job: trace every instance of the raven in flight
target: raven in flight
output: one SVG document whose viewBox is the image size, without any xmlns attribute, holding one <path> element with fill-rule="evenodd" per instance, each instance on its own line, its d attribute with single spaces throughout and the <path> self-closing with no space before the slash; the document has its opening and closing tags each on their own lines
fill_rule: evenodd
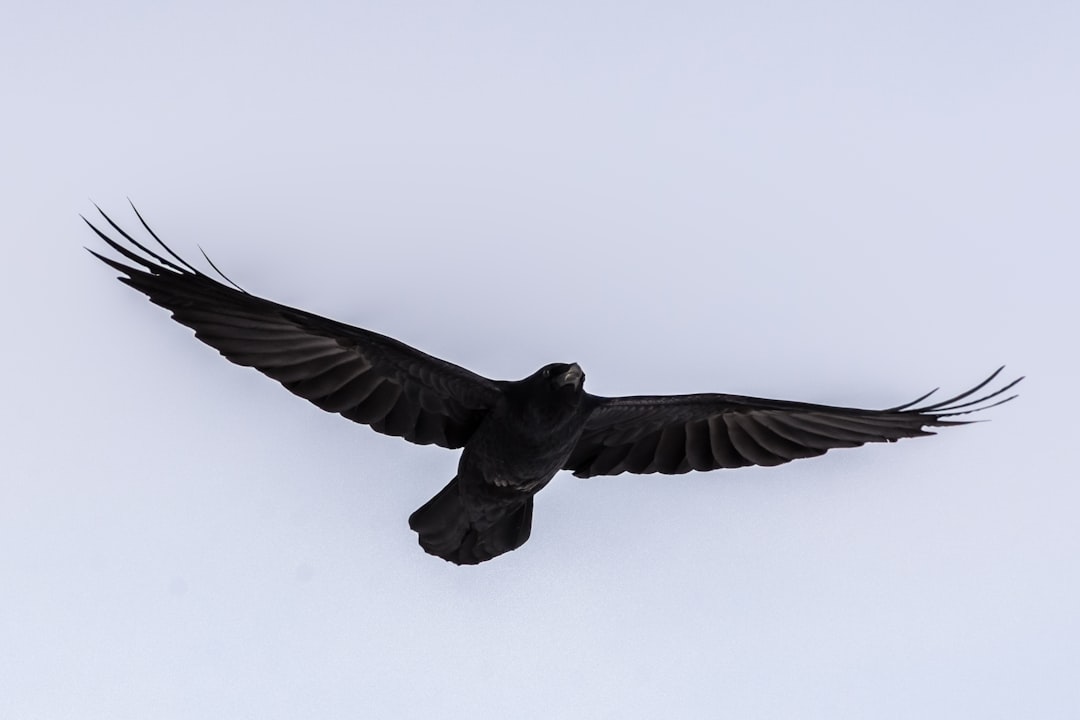
<svg viewBox="0 0 1080 720">
<path fill-rule="evenodd" d="M 455 478 L 408 518 L 424 551 L 457 564 L 478 564 L 520 547 L 530 537 L 534 496 L 563 468 L 582 478 L 627 472 L 672 474 L 756 465 L 769 466 L 823 454 L 828 450 L 933 434 L 922 428 L 966 424 L 951 417 L 987 409 L 1016 397 L 1000 398 L 1023 378 L 979 395 L 1002 372 L 1000 368 L 976 387 L 942 402 L 921 405 L 929 395 L 887 410 L 868 410 L 721 394 L 601 398 L 583 391 L 584 373 L 576 363 L 550 363 L 521 381 L 493 381 L 382 335 L 251 295 L 227 278 L 206 258 L 223 283 L 194 268 L 165 245 L 135 210 L 136 217 L 161 249 L 156 252 L 133 238 L 98 208 L 105 221 L 128 245 L 121 244 L 86 220 L 95 233 L 133 266 L 90 252 L 123 275 L 119 279 L 170 311 L 174 320 L 194 330 L 196 337 L 236 364 L 253 367 L 322 409 L 415 443 L 463 449 Z"/>
</svg>

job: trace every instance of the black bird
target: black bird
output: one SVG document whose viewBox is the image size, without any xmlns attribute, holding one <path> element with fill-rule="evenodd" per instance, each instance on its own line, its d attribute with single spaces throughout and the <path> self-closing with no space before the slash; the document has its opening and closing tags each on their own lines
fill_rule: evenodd
<svg viewBox="0 0 1080 720">
<path fill-rule="evenodd" d="M 973 398 L 999 375 L 1001 367 L 979 385 L 946 401 L 920 405 L 930 394 L 887 410 L 867 410 L 721 394 L 618 397 L 593 396 L 583 390 L 584 374 L 576 363 L 551 363 L 520 381 L 494 381 L 419 351 L 397 340 L 248 294 L 205 259 L 225 283 L 198 271 L 166 246 L 135 210 L 136 216 L 164 254 L 149 249 L 98 209 L 104 219 L 129 245 L 121 244 L 85 220 L 100 238 L 134 265 L 128 265 L 89 251 L 124 275 L 120 279 L 172 313 L 172 318 L 194 330 L 196 337 L 236 364 L 253 367 L 324 410 L 416 443 L 463 449 L 455 478 L 408 519 L 424 551 L 458 564 L 477 564 L 520 547 L 530 536 L 534 497 L 562 468 L 582 477 L 630 472 L 672 474 L 756 465 L 769 466 L 823 454 L 826 450 L 933 434 L 923 428 L 967 424 L 948 418 L 993 407 L 1016 397 L 999 398 L 1023 378 Z"/>
</svg>

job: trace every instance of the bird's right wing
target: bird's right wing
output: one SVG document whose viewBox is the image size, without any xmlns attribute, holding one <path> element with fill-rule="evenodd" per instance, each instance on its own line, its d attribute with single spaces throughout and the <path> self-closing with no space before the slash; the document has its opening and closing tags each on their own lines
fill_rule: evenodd
<svg viewBox="0 0 1080 720">
<path fill-rule="evenodd" d="M 881 411 L 718 394 L 593 398 L 594 407 L 577 444 L 563 467 L 580 477 L 625 473 L 678 473 L 755 465 L 772 466 L 825 453 L 828 449 L 859 446 L 871 442 L 890 442 L 902 438 L 934 434 L 923 427 L 965 424 L 950 417 L 985 409 L 1012 399 L 1015 395 L 990 403 L 1017 384 L 1021 378 L 973 400 L 969 399 L 993 381 L 1003 368 L 975 387 L 946 401 L 919 406 L 930 394 L 900 406 Z"/>
<path fill-rule="evenodd" d="M 172 259 L 159 255 L 131 237 L 102 212 L 105 221 L 131 245 L 126 247 L 86 221 L 109 246 L 141 268 L 129 266 L 91 251 L 96 257 L 125 275 L 120 280 L 148 296 L 150 301 L 171 311 L 173 319 L 195 331 L 196 337 L 236 364 L 253 367 L 322 409 L 370 426 L 377 431 L 419 443 L 454 448 L 462 446 L 501 394 L 497 383 L 450 363 L 428 355 L 391 338 L 254 296 L 235 286 L 226 285 L 198 271 L 167 248 L 139 216 L 144 227 Z"/>
</svg>

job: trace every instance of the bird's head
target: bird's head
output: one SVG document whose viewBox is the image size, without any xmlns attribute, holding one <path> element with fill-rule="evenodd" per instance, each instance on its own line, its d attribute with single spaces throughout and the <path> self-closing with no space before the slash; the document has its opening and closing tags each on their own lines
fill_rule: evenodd
<svg viewBox="0 0 1080 720">
<path fill-rule="evenodd" d="M 583 386 L 585 374 L 577 363 L 554 363 L 545 366 L 521 382 L 526 406 L 529 413 L 536 413 L 546 418 L 545 422 L 552 422 L 556 418 L 568 417 L 576 413 L 585 396 Z"/>
<path fill-rule="evenodd" d="M 545 423 L 552 423 L 558 418 L 569 417 L 577 411 L 586 395 L 583 388 L 584 374 L 579 365 L 575 363 L 554 363 L 542 367 L 531 375 L 521 380 L 504 384 L 505 397 L 515 411 L 542 418 Z"/>
<path fill-rule="evenodd" d="M 585 375 L 578 363 L 554 363 L 541 368 L 533 377 L 540 383 L 559 393 L 568 392 L 580 392 L 583 386 Z"/>
</svg>

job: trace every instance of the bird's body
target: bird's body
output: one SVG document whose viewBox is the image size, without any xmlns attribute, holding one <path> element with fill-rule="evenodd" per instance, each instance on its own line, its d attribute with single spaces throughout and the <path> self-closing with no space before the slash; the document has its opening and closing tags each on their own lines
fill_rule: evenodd
<svg viewBox="0 0 1080 720">
<path fill-rule="evenodd" d="M 979 385 L 944 402 L 918 406 L 928 396 L 889 410 L 869 410 L 718 394 L 608 398 L 591 395 L 583 389 L 584 374 L 576 363 L 548 365 L 520 381 L 494 381 L 423 353 L 396 340 L 248 294 L 223 276 L 229 286 L 200 272 L 173 253 L 143 221 L 144 227 L 170 257 L 159 255 L 134 239 L 102 213 L 103 217 L 132 247 L 125 247 L 90 225 L 106 243 L 142 269 L 93 254 L 125 275 L 121 280 L 171 311 L 175 320 L 195 330 L 196 336 L 235 363 L 253 367 L 323 409 L 416 443 L 463 449 L 455 478 L 408 519 L 425 551 L 458 564 L 477 564 L 519 547 L 530 537 L 534 496 L 563 468 L 580 477 L 628 472 L 669 474 L 756 465 L 773 465 L 822 454 L 830 449 L 932 434 L 923 427 L 964 424 L 949 417 L 987 408 L 1013 398 L 996 400 L 1020 379 L 975 399 L 968 400 L 997 377 L 1000 369 Z"/>
<path fill-rule="evenodd" d="M 420 544 L 429 552 L 461 564 L 475 564 L 520 546 L 530 536 L 533 496 L 547 485 L 563 466 L 576 445 L 588 418 L 588 397 L 582 387 L 584 376 L 577 364 L 553 364 L 520 381 L 503 383 L 503 395 L 466 443 L 459 462 L 457 474 L 445 490 L 410 516 L 410 527 L 420 535 Z"/>
</svg>

